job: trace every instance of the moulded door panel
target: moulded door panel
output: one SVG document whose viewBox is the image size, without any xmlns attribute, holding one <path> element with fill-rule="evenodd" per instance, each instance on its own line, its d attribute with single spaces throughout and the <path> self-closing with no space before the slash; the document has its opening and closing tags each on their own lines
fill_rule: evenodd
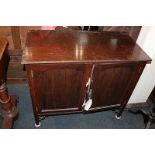
<svg viewBox="0 0 155 155">
<path fill-rule="evenodd" d="M 33 75 L 34 76 L 32 80 L 33 86 L 35 89 L 35 97 L 36 95 L 38 101 L 39 109 L 41 109 L 41 112 L 49 111 L 69 110 L 79 110 L 81 107 L 83 100 L 84 102 L 84 97 L 85 91 L 84 89 L 86 81 L 84 80 L 88 79 L 85 74 L 86 66 L 87 65 L 81 64 L 42 64 L 40 65 L 32 65 Z"/>
<path fill-rule="evenodd" d="M 126 94 L 126 92 L 134 75 L 137 65 L 133 63 L 134 64 L 109 64 L 105 65 L 99 64 L 101 65 L 95 65 L 94 72 L 93 70 L 92 87 L 92 98 L 93 102 L 92 107 L 93 108 L 105 107 L 110 106 L 122 104 L 121 103 Z"/>
</svg>

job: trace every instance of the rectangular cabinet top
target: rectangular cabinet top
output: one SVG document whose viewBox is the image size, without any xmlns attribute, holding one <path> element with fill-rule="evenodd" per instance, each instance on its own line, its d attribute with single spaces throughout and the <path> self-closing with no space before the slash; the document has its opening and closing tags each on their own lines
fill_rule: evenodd
<svg viewBox="0 0 155 155">
<path fill-rule="evenodd" d="M 25 48 L 23 52 L 22 60 L 22 64 L 45 63 L 53 63 L 76 62 L 82 62 L 86 63 L 93 62 L 101 62 L 105 63 L 116 62 L 133 62 L 144 61 L 150 64 L 151 60 L 150 58 L 128 35 L 117 32 L 96 32 L 74 31 L 59 31 L 39 30 L 35 30 L 27 32 L 27 39 Z"/>
</svg>

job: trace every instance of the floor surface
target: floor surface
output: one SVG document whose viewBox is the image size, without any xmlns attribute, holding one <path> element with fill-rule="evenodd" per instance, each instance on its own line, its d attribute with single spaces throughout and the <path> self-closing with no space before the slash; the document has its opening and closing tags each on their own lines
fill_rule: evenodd
<svg viewBox="0 0 155 155">
<path fill-rule="evenodd" d="M 135 115 L 127 111 L 124 111 L 124 112 L 121 119 L 117 120 L 115 117 L 115 112 L 113 111 L 102 111 L 104 112 L 100 112 L 88 114 L 74 114 L 66 115 L 52 116 L 48 117 L 41 122 L 41 127 L 37 128 L 38 129 L 142 129 L 144 128 L 143 117 L 140 115 Z M 21 84 L 19 85 L 9 85 L 8 88 L 9 94 L 15 94 L 18 96 L 19 100 L 18 105 L 17 105 L 19 109 L 19 116 L 18 120 L 15 121 L 13 128 L 16 129 L 36 129 L 34 119 L 32 108 L 31 100 L 28 86 L 25 84 Z M 152 125 L 151 128 L 155 128 L 155 125 Z"/>
</svg>

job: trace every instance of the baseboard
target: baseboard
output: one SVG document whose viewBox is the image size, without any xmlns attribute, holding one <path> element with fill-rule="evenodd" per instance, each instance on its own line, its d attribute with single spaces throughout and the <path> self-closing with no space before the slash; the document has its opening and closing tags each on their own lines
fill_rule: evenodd
<svg viewBox="0 0 155 155">
<path fill-rule="evenodd" d="M 147 102 L 144 102 L 140 103 L 133 103 L 127 104 L 125 109 L 141 109 L 147 106 L 148 103 Z"/>
<path fill-rule="evenodd" d="M 27 79 L 25 78 L 8 78 L 7 80 L 7 84 L 18 84 L 16 85 L 21 84 L 27 84 Z"/>
</svg>

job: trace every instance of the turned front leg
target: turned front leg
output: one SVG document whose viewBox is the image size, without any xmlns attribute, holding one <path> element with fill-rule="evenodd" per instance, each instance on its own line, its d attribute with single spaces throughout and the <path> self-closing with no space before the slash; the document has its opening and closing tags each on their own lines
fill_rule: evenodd
<svg viewBox="0 0 155 155">
<path fill-rule="evenodd" d="M 11 99 L 7 92 L 7 88 L 5 83 L 1 85 L 0 88 L 0 101 L 2 104 L 2 109 L 7 112 L 9 112 L 13 110 L 13 104 L 11 103 Z"/>
<path fill-rule="evenodd" d="M 126 105 L 126 102 L 124 102 L 116 112 L 116 116 L 115 114 L 116 119 L 121 119 L 121 117 Z"/>
<path fill-rule="evenodd" d="M 3 123 L 2 128 L 11 128 L 13 119 L 17 116 L 18 112 L 17 108 L 16 107 L 16 96 L 11 96 L 11 97 L 9 96 L 7 91 L 7 87 L 5 83 L 3 83 L 0 87 L 0 99 L 2 111 L 1 116 L 2 114 L 3 119 Z"/>
</svg>

